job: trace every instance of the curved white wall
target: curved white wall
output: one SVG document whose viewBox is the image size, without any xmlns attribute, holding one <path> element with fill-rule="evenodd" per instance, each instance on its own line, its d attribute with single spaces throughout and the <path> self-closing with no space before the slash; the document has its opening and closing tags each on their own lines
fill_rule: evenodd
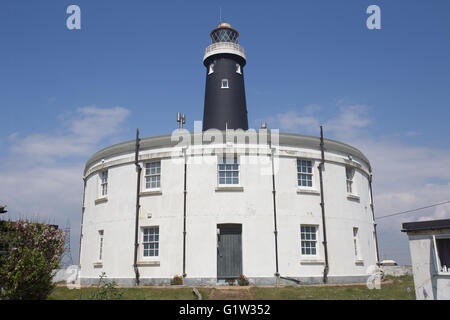
<svg viewBox="0 0 450 320">
<path fill-rule="evenodd" d="M 186 245 L 186 283 L 215 283 L 217 275 L 217 223 L 242 223 L 242 238 L 243 274 L 256 283 L 273 283 L 275 271 L 274 219 L 270 155 L 267 150 L 257 154 L 246 155 L 237 145 L 226 145 L 240 156 L 240 184 L 243 190 L 217 190 L 217 155 L 210 155 L 211 147 L 191 146 L 187 148 Z M 135 276 L 133 268 L 137 177 L 133 153 L 129 152 L 105 158 L 103 163 L 97 161 L 87 168 L 80 263 L 82 283 L 95 282 L 101 272 L 105 272 L 109 278 L 124 284 L 133 284 Z M 306 283 L 321 281 L 324 267 L 323 233 L 318 165 L 320 161 L 320 152 L 318 148 L 291 146 L 276 146 L 275 168 L 279 168 L 275 176 L 278 241 L 279 273 L 283 277 L 297 278 Z M 361 281 L 366 275 L 367 267 L 376 263 L 376 254 L 368 179 L 370 167 L 365 161 L 354 157 L 350 161 L 347 154 L 330 150 L 325 153 L 326 163 L 323 173 L 330 282 L 344 282 Z M 148 226 L 159 226 L 160 232 L 159 256 L 139 265 L 141 282 L 159 283 L 168 281 L 175 275 L 181 275 L 183 271 L 183 196 L 184 158 L 179 147 L 159 147 L 140 151 L 140 164 L 151 159 L 161 159 L 161 193 L 140 195 L 139 229 Z M 300 238 L 300 228 L 302 224 L 319 225 L 318 257 L 311 259 L 301 255 Z M 310 159 L 314 161 L 313 190 L 303 191 L 297 185 L 297 159 Z M 349 198 L 347 193 L 345 168 L 349 164 L 356 168 L 354 183 L 358 198 Z M 99 171 L 103 168 L 108 168 L 108 193 L 106 201 L 95 202 L 99 198 Z M 355 261 L 353 238 L 353 227 L 359 228 L 359 237 L 361 261 Z M 98 230 L 104 230 L 103 257 L 102 265 L 97 264 L 99 252 Z M 214 145 L 213 150 L 223 150 L 224 145 Z M 203 151 L 208 150 L 209 155 L 197 155 Z M 139 249 L 139 263 L 144 260 Z M 195 155 L 188 155 L 194 150 Z"/>
</svg>

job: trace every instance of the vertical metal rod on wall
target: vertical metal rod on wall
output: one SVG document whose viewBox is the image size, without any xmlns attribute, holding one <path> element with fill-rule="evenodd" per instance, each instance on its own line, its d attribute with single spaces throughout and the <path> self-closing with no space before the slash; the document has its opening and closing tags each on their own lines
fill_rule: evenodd
<svg viewBox="0 0 450 320">
<path fill-rule="evenodd" d="M 187 187 L 187 164 L 186 153 L 186 149 L 183 149 L 184 157 L 184 198 L 183 219 L 183 277 L 186 277 L 186 207 Z"/>
<path fill-rule="evenodd" d="M 142 169 L 138 162 L 139 150 L 139 141 L 140 143 L 139 134 L 139 129 L 137 129 L 136 134 L 135 158 L 135 163 L 137 175 L 137 179 L 136 200 L 136 207 L 135 230 L 135 234 L 134 257 L 134 265 L 133 263 L 135 273 L 136 281 L 136 285 L 139 285 L 139 272 L 137 264 L 138 246 L 138 229 L 139 219 L 140 201 L 140 197 L 139 193 L 140 191 L 140 187 L 141 171 Z"/>
<path fill-rule="evenodd" d="M 84 213 L 85 211 L 85 201 L 86 183 L 86 177 L 83 177 L 83 192 L 82 209 L 82 213 L 80 229 L 80 241 L 79 252 L 78 261 L 78 265 L 81 269 L 81 251 L 83 232 Z"/>
<path fill-rule="evenodd" d="M 325 263 L 323 274 L 323 283 L 327 283 L 329 267 L 328 261 L 328 257 L 327 240 L 326 233 L 325 210 L 324 196 L 323 179 L 323 174 L 322 172 L 324 168 L 325 159 L 324 154 L 324 148 L 323 129 L 320 125 L 320 138 L 321 158 L 321 162 L 319 165 L 320 188 L 321 200 L 322 217 L 323 235 L 324 239 L 323 243 L 324 247 Z"/>
<path fill-rule="evenodd" d="M 274 150 L 270 144 L 271 155 L 272 175 L 272 185 L 273 191 L 272 189 L 273 199 L 273 203 L 274 223 L 274 234 L 275 248 L 276 270 L 275 275 L 278 279 L 279 275 L 278 252 L 278 244 L 277 237 L 278 233 L 277 228 L 276 204 L 276 191 L 275 182 L 274 161 Z"/>
<path fill-rule="evenodd" d="M 381 265 L 380 264 L 379 254 L 379 250 L 377 236 L 377 225 L 375 221 L 374 209 L 374 205 L 372 187 L 372 174 L 370 171 L 369 181 L 369 185 L 371 201 L 371 204 L 370 204 L 372 212 L 374 228 L 374 234 L 375 240 L 376 252 L 377 266 Z"/>
</svg>

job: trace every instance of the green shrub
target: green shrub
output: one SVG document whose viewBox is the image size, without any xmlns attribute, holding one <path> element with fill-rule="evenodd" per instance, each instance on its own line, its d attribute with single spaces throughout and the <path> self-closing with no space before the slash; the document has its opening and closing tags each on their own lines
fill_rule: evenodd
<svg viewBox="0 0 450 320">
<path fill-rule="evenodd" d="M 107 277 L 105 272 L 101 272 L 103 273 L 99 275 L 99 282 L 96 290 L 91 292 L 90 296 L 89 297 L 90 300 L 120 300 L 122 297 L 122 292 L 117 288 L 116 287 L 117 285 L 115 281 L 109 282 L 111 283 L 106 283 L 105 278 Z"/>
<path fill-rule="evenodd" d="M 63 231 L 54 226 L 39 223 L 35 223 L 21 219 L 15 222 L 5 221 L 2 225 L 1 236 L 3 242 L 7 244 L 7 250 L 6 254 L 0 256 L 0 299 L 18 300 L 21 299 L 46 299 L 55 286 L 52 282 L 53 275 L 53 271 L 58 268 L 60 262 L 60 258 L 64 250 L 64 235 Z"/>
</svg>

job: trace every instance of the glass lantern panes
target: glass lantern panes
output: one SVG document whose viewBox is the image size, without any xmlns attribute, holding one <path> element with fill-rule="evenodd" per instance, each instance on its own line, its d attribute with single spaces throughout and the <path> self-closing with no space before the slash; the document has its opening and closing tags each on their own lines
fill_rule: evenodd
<svg viewBox="0 0 450 320">
<path fill-rule="evenodd" d="M 218 166 L 218 171 L 219 185 L 235 185 L 239 184 L 239 166 L 237 157 L 233 157 L 235 158 L 220 158 L 220 160 Z"/>
<path fill-rule="evenodd" d="M 227 42 L 238 43 L 238 34 L 234 30 L 225 28 L 221 28 L 214 31 L 211 35 L 212 43 L 223 42 Z"/>
<path fill-rule="evenodd" d="M 143 229 L 143 256 L 146 257 L 151 257 L 158 256 L 159 254 L 159 227 L 149 227 Z"/>
<path fill-rule="evenodd" d="M 312 175 L 313 177 L 312 170 L 312 161 L 310 160 L 297 160 L 297 174 L 298 186 L 305 187 L 312 187 Z"/>
</svg>

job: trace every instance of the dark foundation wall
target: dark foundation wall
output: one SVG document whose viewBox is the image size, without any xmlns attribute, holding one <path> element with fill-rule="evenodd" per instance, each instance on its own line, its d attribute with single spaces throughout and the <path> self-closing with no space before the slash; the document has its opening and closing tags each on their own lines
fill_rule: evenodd
<svg viewBox="0 0 450 320">
<path fill-rule="evenodd" d="M 203 126 L 203 131 L 213 128 L 221 130 L 230 129 L 248 129 L 248 123 L 246 102 L 244 80 L 244 70 L 245 60 L 236 55 L 228 54 L 220 54 L 212 56 L 204 62 L 206 69 L 206 81 Z M 221 88 L 222 79 L 227 79 L 229 88 Z M 214 72 L 208 75 L 210 63 L 214 63 Z M 241 74 L 236 72 L 236 63 L 241 66 Z"/>
</svg>

